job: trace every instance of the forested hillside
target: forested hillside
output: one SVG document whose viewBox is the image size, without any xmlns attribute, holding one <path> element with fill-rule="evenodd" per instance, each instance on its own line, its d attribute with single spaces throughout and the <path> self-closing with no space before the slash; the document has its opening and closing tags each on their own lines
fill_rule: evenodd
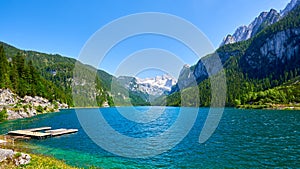
<svg viewBox="0 0 300 169">
<path fill-rule="evenodd" d="M 112 81 L 115 77 L 101 70 L 97 70 L 89 65 L 85 65 L 71 58 L 65 57 L 55 54 L 56 55 L 42 53 L 33 51 L 27 51 L 21 50 L 0 41 L 0 45 L 2 49 L 1 60 L 1 76 L 3 76 L 1 83 L 1 88 L 9 88 L 20 96 L 27 95 L 35 96 L 35 95 L 44 97 L 50 100 L 59 100 L 64 103 L 66 103 L 70 106 L 83 107 L 95 106 L 92 102 L 97 99 L 97 106 L 101 106 L 109 104 L 110 106 L 119 105 L 145 105 L 149 104 L 146 102 L 135 93 L 128 93 L 126 89 L 121 85 L 117 83 L 113 83 L 113 88 L 111 88 Z M 87 83 L 81 79 L 74 80 L 73 76 L 75 64 L 80 67 L 80 74 L 85 75 L 85 78 L 89 79 L 89 83 Z M 76 95 L 76 92 L 83 88 L 87 89 L 91 89 L 90 91 Z M 79 100 L 81 101 L 74 102 L 74 96 L 75 100 Z M 96 71 L 96 75 L 92 73 Z"/>
<path fill-rule="evenodd" d="M 41 96 L 46 98 L 51 101 L 56 100 L 60 101 L 64 103 L 71 103 L 70 97 L 65 94 L 62 89 L 58 87 L 53 83 L 49 81 L 42 77 L 34 66 L 31 60 L 26 61 L 24 55 L 20 53 L 16 53 L 16 55 L 12 57 L 7 58 L 4 49 L 2 45 L 0 45 L 0 88 L 9 88 L 21 97 L 24 97 L 25 95 L 34 96 Z"/>
</svg>

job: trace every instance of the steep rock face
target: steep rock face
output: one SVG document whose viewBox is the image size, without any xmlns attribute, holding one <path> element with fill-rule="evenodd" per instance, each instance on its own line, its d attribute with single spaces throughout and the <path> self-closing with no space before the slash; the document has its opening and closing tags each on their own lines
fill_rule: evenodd
<svg viewBox="0 0 300 169">
<path fill-rule="evenodd" d="M 252 44 L 246 52 L 246 54 L 241 58 L 240 62 L 244 70 L 249 76 L 254 77 L 263 77 L 270 74 L 269 70 L 278 71 L 274 73 L 283 73 L 280 71 L 284 70 L 292 70 L 300 65 L 300 60 L 299 56 L 300 46 L 300 28 L 293 28 L 295 29 L 290 29 L 278 32 L 268 37 L 260 44 Z M 289 66 L 287 68 L 287 62 Z"/>
<path fill-rule="evenodd" d="M 223 40 L 220 46 L 223 46 L 228 44 L 232 44 L 236 42 L 236 38 L 232 35 L 230 35 L 230 34 L 226 36 Z"/>
<path fill-rule="evenodd" d="M 221 46 L 238 42 L 243 41 L 244 41 L 251 38 L 257 34 L 258 32 L 266 27 L 275 23 L 279 21 L 281 17 L 280 16 L 280 15 L 276 10 L 272 9 L 268 12 L 262 12 L 250 25 L 246 26 L 242 26 L 237 29 L 233 35 L 229 35 L 225 38 L 221 44 Z"/>
<path fill-rule="evenodd" d="M 292 10 L 297 6 L 300 5 L 300 0 L 292 0 L 286 7 L 284 10 L 280 11 L 281 16 L 284 17 L 285 16 Z"/>
<path fill-rule="evenodd" d="M 191 85 L 195 78 L 192 69 L 191 71 L 191 67 L 188 65 L 184 65 L 179 75 L 178 82 L 175 87 L 172 88 L 171 92 L 179 91 L 179 90 L 187 87 Z"/>
<path fill-rule="evenodd" d="M 242 41 L 247 39 L 251 36 L 252 30 L 250 30 L 250 25 L 249 27 L 245 26 L 240 26 L 235 32 L 232 37 L 232 41 L 231 43 L 235 43 L 235 42 Z M 253 27 L 254 24 L 253 23 L 251 27 Z M 226 44 L 230 44 L 230 43 L 226 43 Z"/>
<path fill-rule="evenodd" d="M 217 74 L 223 67 L 222 67 L 225 62 L 232 56 L 236 56 L 241 54 L 239 53 L 243 53 L 239 50 L 235 50 L 230 52 L 224 52 L 221 50 L 205 57 L 198 61 L 198 62 L 195 66 L 195 68 L 193 72 L 194 75 L 196 80 L 198 83 L 206 79 L 210 76 Z"/>
<path fill-rule="evenodd" d="M 243 53 L 243 52 L 239 50 L 235 50 L 230 52 L 221 50 L 220 48 L 216 53 L 208 55 L 200 60 L 199 60 L 197 64 L 191 68 L 189 65 L 185 65 L 182 69 L 179 77 L 178 82 L 176 85 L 172 87 L 171 93 L 177 92 L 185 88 L 190 87 L 197 84 L 193 83 L 195 82 L 199 83 L 209 77 L 209 75 L 214 75 L 220 71 L 223 67 L 219 67 L 222 65 L 220 64 L 224 65 L 227 60 L 232 56 L 236 56 L 244 54 Z M 221 64 L 220 63 L 221 60 Z"/>
</svg>

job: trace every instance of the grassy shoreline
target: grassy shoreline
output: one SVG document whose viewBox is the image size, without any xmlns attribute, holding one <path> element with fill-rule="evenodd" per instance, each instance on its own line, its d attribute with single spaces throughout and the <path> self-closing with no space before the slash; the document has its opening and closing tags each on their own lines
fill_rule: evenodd
<svg viewBox="0 0 300 169">
<path fill-rule="evenodd" d="M 10 149 L 16 152 L 20 152 L 28 154 L 31 156 L 31 160 L 29 164 L 20 166 L 16 166 L 11 160 L 6 160 L 0 163 L 0 168 L 11 169 L 15 169 L 19 168 L 26 169 L 51 169 L 55 168 L 68 169 L 80 169 L 80 168 L 68 165 L 63 161 L 50 156 L 49 156 L 33 153 L 29 147 L 30 147 L 29 143 L 27 143 L 20 141 L 14 141 L 11 139 L 2 135 L 0 135 L 0 139 L 5 141 L 6 139 L 7 143 L 0 144 L 0 148 L 5 149 Z"/>
</svg>

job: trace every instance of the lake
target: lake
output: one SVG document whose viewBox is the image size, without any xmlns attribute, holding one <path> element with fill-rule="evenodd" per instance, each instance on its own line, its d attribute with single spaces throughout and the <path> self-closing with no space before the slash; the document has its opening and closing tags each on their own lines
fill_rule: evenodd
<svg viewBox="0 0 300 169">
<path fill-rule="evenodd" d="M 68 164 L 80 167 L 98 166 L 105 168 L 272 168 L 276 167 L 283 168 L 300 168 L 300 111 L 255 110 L 242 110 L 230 108 L 225 109 L 218 127 L 209 140 L 202 144 L 199 143 L 199 136 L 208 113 L 209 108 L 200 108 L 194 125 L 181 142 L 171 149 L 163 153 L 153 157 L 143 158 L 127 158 L 115 155 L 103 149 L 93 142 L 84 131 L 79 122 L 75 109 L 63 110 L 59 113 L 45 114 L 36 116 L 31 118 L 8 121 L 0 124 L 0 130 L 2 135 L 10 130 L 49 126 L 53 128 L 75 128 L 80 129 L 78 133 L 51 138 L 43 140 L 30 140 L 35 152 L 53 156 L 59 159 L 63 159 Z M 166 107 L 164 111 L 156 120 L 145 123 L 136 123 L 123 117 L 117 110 L 130 111 L 129 107 L 119 108 L 80 109 L 80 112 L 87 116 L 92 117 L 100 112 L 109 124 L 117 131 L 123 135 L 136 138 L 141 138 L 154 137 L 161 134 L 173 125 L 178 117 L 180 108 Z M 135 107 L 142 113 L 150 109 L 150 107 Z M 153 116 L 156 116 L 155 110 L 161 110 L 161 107 L 152 107 Z M 183 113 L 195 110 L 195 108 L 181 108 L 185 110 Z M 167 142 L 170 140 L 163 140 Z"/>
</svg>

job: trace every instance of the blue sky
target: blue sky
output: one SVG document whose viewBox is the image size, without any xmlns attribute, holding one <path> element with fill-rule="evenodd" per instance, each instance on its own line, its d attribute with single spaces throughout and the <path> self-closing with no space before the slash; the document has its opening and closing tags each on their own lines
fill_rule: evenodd
<svg viewBox="0 0 300 169">
<path fill-rule="evenodd" d="M 58 54 L 75 58 L 78 56 L 83 46 L 90 37 L 99 29 L 110 22 L 121 17 L 131 14 L 145 12 L 158 12 L 167 13 L 178 16 L 185 19 L 198 27 L 210 40 L 214 47 L 218 47 L 223 37 L 229 33 L 233 33 L 236 28 L 241 25 L 248 25 L 261 11 L 268 11 L 273 8 L 279 11 L 285 7 L 289 0 L 185 0 L 102 0 L 96 1 L 84 0 L 28 0 L 24 1 L 16 0 L 0 0 L 0 14 L 1 18 L 0 31 L 0 40 L 22 49 L 39 51 L 47 53 Z M 180 43 L 163 38 L 160 39 L 156 36 L 148 36 L 146 37 L 136 37 L 121 44 L 101 63 L 100 68 L 113 74 L 116 67 L 126 56 L 135 51 L 146 48 L 161 48 L 172 52 L 179 55 L 185 63 L 191 64 L 195 64 L 198 59 L 197 57 L 187 57 L 192 54 L 188 50 L 180 47 Z"/>
</svg>

